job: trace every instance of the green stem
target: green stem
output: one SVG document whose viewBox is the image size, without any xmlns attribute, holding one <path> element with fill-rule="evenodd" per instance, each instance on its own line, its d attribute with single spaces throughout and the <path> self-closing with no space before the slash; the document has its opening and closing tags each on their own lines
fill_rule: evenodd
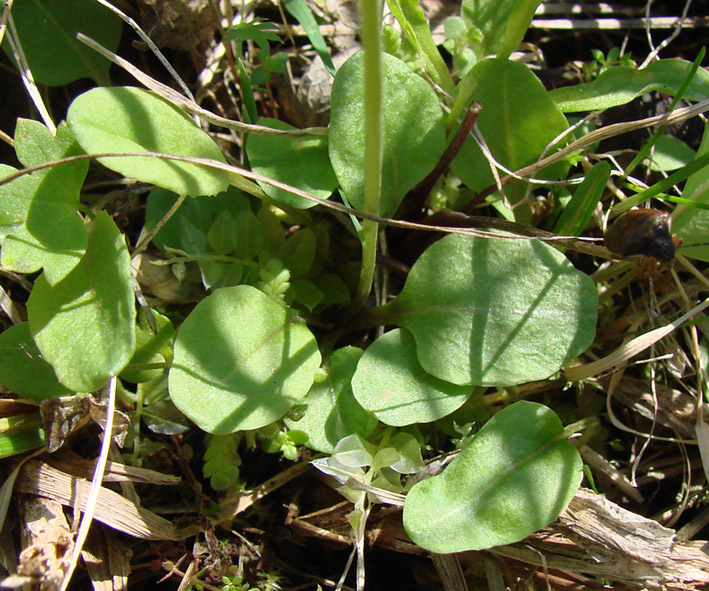
<svg viewBox="0 0 709 591">
<path fill-rule="evenodd" d="M 397 308 L 397 300 L 394 300 L 384 305 L 365 309 L 358 314 L 348 326 L 350 331 L 368 330 L 374 328 L 391 324 L 397 324 L 398 309 Z"/>
<path fill-rule="evenodd" d="M 380 206 L 382 157 L 382 79 L 381 38 L 381 0 L 362 0 L 361 5 L 362 31 L 362 42 L 364 53 L 364 108 L 365 112 L 364 203 L 364 213 L 378 215 Z M 377 222 L 365 221 L 363 225 L 363 258 L 359 284 L 353 306 L 355 311 L 363 306 L 370 293 L 375 269 L 378 228 Z"/>
</svg>

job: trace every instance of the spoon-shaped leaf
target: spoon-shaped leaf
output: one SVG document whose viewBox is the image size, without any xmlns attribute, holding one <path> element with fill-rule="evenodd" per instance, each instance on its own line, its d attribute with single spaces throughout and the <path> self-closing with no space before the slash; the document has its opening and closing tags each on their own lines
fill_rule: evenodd
<svg viewBox="0 0 709 591">
<path fill-rule="evenodd" d="M 391 55 L 382 54 L 383 80 L 383 149 L 380 215 L 389 216 L 396 211 L 404 195 L 429 173 L 444 150 L 445 135 L 443 115 L 433 90 L 424 79 L 413 73 L 409 66 Z M 353 207 L 362 210 L 364 203 L 364 92 L 363 88 L 364 66 L 362 51 L 348 59 L 338 71 L 333 84 L 329 147 L 330 158 L 342 190 Z"/>
<path fill-rule="evenodd" d="M 437 378 L 459 385 L 506 386 L 547 378 L 569 360 L 584 351 L 592 342 L 595 332 L 597 297 L 596 288 L 588 276 L 576 270 L 564 256 L 551 246 L 537 241 L 510 239 L 493 240 L 459 235 L 449 235 L 431 246 L 414 265 L 400 296 L 390 304 L 394 322 L 408 328 L 415 336 L 418 358 L 423 368 Z"/>
<path fill-rule="evenodd" d="M 416 544 L 433 552 L 446 553 L 482 549 L 519 541 L 553 521 L 567 505 L 577 490 L 582 478 L 582 462 L 576 449 L 563 438 L 563 426 L 554 412 L 540 404 L 522 400 L 501 411 L 485 424 L 472 441 L 442 473 L 417 483 L 408 494 L 404 505 L 403 520 L 407 532 Z"/>
<path fill-rule="evenodd" d="M 179 329 L 174 349 L 174 358 L 168 381 L 169 394 L 176 406 L 205 431 L 216 434 L 225 434 L 239 430 L 260 428 L 281 418 L 293 404 L 305 396 L 312 384 L 321 359 L 314 337 L 306 326 L 289 315 L 286 309 L 253 286 L 241 285 L 217 290 L 200 302 L 185 320 Z"/>
<path fill-rule="evenodd" d="M 88 154 L 107 153 L 138 153 L 153 152 L 176 155 L 206 158 L 226 162 L 215 142 L 183 112 L 148 91 L 131 87 L 112 87 L 108 88 L 94 88 L 76 98 L 69 107 L 67 120 L 80 145 Z M 127 177 L 154 184 L 179 194 L 194 196 L 215 194 L 225 190 L 229 184 L 225 176 L 197 165 L 148 157 L 125 158 L 127 157 L 98 159 L 102 164 Z"/>
<path fill-rule="evenodd" d="M 87 227 L 88 243 L 85 255 L 65 278 L 51 286 L 42 274 L 36 280 L 28 302 L 28 318 L 33 337 L 45 360 L 51 364 L 60 382 L 74 392 L 89 392 L 100 388 L 127 365 L 135 349 L 135 300 L 130 271 L 130 258 L 123 235 L 106 212 L 101 211 Z"/>
<path fill-rule="evenodd" d="M 557 106 L 549 97 L 542 83 L 525 65 L 508 60 L 495 58 L 482 60 L 475 65 L 469 75 L 474 80 L 475 88 L 471 97 L 481 102 L 482 109 L 477 123 L 490 151 L 497 161 L 510 170 L 516 170 L 537 161 L 550 143 L 569 126 L 566 119 Z M 452 163 L 453 172 L 473 191 L 479 191 L 495 182 L 488 162 L 474 140 L 469 138 Z M 513 205 L 520 201 L 528 187 L 527 183 L 516 181 L 505 187 L 504 191 Z M 557 178 L 563 175 L 568 165 L 561 161 L 535 174 L 538 178 Z M 521 207 L 515 210 L 518 220 L 523 222 L 529 217 L 529 209 Z"/>
<path fill-rule="evenodd" d="M 416 355 L 416 344 L 410 332 L 404 329 L 394 329 L 377 339 L 365 352 L 357 367 L 352 383 L 353 392 L 359 403 L 385 424 L 395 426 L 432 422 L 457 410 L 470 396 L 473 390 L 472 386 L 460 386 L 443 381 L 425 372 L 421 366 Z"/>
</svg>

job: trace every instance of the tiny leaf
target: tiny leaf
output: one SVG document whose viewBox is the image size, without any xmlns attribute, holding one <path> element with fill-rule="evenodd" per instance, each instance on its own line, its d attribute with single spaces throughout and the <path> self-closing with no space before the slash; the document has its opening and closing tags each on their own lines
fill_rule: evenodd
<svg viewBox="0 0 709 591">
<path fill-rule="evenodd" d="M 159 231 L 153 240 L 154 244 L 163 251 L 165 247 L 182 248 L 183 219 L 189 221 L 206 235 L 214 222 L 224 211 L 228 211 L 233 219 L 237 219 L 239 215 L 249 207 L 248 201 L 236 188 L 230 187 L 227 191 L 214 197 L 198 197 L 185 200 L 178 209 Z M 151 191 L 148 197 L 146 208 L 146 229 L 150 230 L 158 223 L 174 204 L 177 199 L 177 195 L 164 189 L 159 188 Z"/>
<path fill-rule="evenodd" d="M 229 211 L 225 210 L 219 214 L 212 224 L 207 233 L 207 240 L 210 247 L 218 253 L 225 254 L 229 254 L 235 249 L 236 243 L 236 223 Z"/>
</svg>

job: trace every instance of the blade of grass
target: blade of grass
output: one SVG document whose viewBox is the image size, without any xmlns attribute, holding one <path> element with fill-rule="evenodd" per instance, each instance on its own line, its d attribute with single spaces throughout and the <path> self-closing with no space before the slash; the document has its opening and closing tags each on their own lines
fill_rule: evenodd
<svg viewBox="0 0 709 591">
<path fill-rule="evenodd" d="M 315 50 L 322 60 L 328 72 L 334 77 L 336 70 L 329 53 L 325 40 L 320 31 L 318 24 L 309 8 L 304 0 L 285 0 L 284 5 L 286 9 L 299 23 L 303 28 L 310 42 Z"/>
<path fill-rule="evenodd" d="M 681 169 L 677 171 L 661 181 L 629 198 L 613 207 L 612 212 L 613 216 L 618 215 L 647 200 L 667 190 L 676 184 L 686 180 L 688 177 L 709 164 L 709 153 L 705 153 L 689 163 Z"/>
<path fill-rule="evenodd" d="M 564 235 L 580 235 L 590 220 L 603 192 L 610 175 L 610 165 L 606 162 L 599 162 L 588 172 L 584 180 L 577 188 L 572 198 L 566 206 L 555 226 L 554 233 Z"/>
</svg>

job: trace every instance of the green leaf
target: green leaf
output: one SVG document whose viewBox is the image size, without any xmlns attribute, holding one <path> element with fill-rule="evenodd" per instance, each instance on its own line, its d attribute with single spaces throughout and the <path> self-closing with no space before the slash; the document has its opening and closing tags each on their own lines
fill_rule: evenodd
<svg viewBox="0 0 709 591">
<path fill-rule="evenodd" d="M 106 212 L 100 212 L 88 226 L 88 242 L 86 254 L 70 274 L 52 287 L 42 274 L 36 280 L 27 305 L 29 324 L 35 341 L 44 358 L 51 364 L 60 382 L 74 392 L 90 392 L 103 387 L 110 378 L 117 375 L 127 364 L 135 350 L 135 310 L 129 256 L 124 237 Z"/>
<path fill-rule="evenodd" d="M 146 426 L 151 432 L 162 435 L 178 435 L 189 431 L 193 431 L 194 427 L 192 423 L 179 411 L 169 399 L 165 399 L 145 406 L 141 416 Z M 153 382 L 145 382 L 138 385 L 139 391 L 147 389 Z M 154 382 L 162 381 L 159 379 Z"/>
<path fill-rule="evenodd" d="M 288 268 L 292 276 L 297 277 L 305 275 L 312 268 L 316 252 L 317 241 L 316 236 L 313 230 L 308 227 L 295 233 L 286 240 L 281 249 L 279 256 L 286 268 Z"/>
<path fill-rule="evenodd" d="M 237 255 L 246 259 L 254 259 L 261 251 L 264 244 L 264 236 L 258 218 L 250 209 L 245 209 L 236 219 L 235 240 L 236 242 L 234 250 Z"/>
<path fill-rule="evenodd" d="M 380 216 L 389 216 L 394 214 L 405 194 L 427 175 L 436 164 L 445 147 L 444 120 L 435 93 L 423 79 L 415 74 L 401 61 L 387 54 L 382 54 L 383 80 L 383 163 Z M 346 198 L 355 209 L 362 210 L 364 206 L 364 166 L 363 53 L 359 52 L 348 59 L 338 71 L 333 85 L 329 151 L 331 162 Z"/>
<path fill-rule="evenodd" d="M 495 53 L 502 44 L 505 38 L 508 22 L 513 12 L 515 0 L 463 0 L 461 7 L 461 16 L 468 25 L 477 28 L 481 34 L 480 41 L 472 46 L 478 59 Z"/>
<path fill-rule="evenodd" d="M 442 380 L 461 385 L 506 386 L 547 378 L 565 363 L 589 347 L 595 335 L 597 297 L 596 288 L 588 276 L 576 270 L 564 256 L 551 246 L 537 241 L 510 239 L 488 239 L 450 234 L 428 248 L 413 266 L 400 296 L 390 304 L 392 322 L 406 327 L 414 334 L 418 358 L 425 371 Z"/>
<path fill-rule="evenodd" d="M 237 451 L 237 443 L 235 439 L 236 435 L 213 436 L 209 439 L 208 446 L 204 454 L 204 460 L 203 473 L 205 477 L 210 478 L 210 485 L 216 490 L 224 490 L 236 483 L 239 476 L 239 468 L 241 461 Z"/>
<path fill-rule="evenodd" d="M 341 277 L 332 273 L 323 273 L 314 279 L 314 283 L 321 291 L 324 295 L 323 299 L 320 303 L 324 305 L 343 303 L 349 300 L 351 296 L 349 289 Z"/>
<path fill-rule="evenodd" d="M 181 231 L 181 248 L 186 252 L 195 255 L 199 255 L 204 254 L 207 250 L 207 242 L 206 233 L 194 225 L 188 220 L 183 217 L 180 221 L 182 226 Z"/>
<path fill-rule="evenodd" d="M 653 171 L 670 172 L 678 170 L 690 162 L 695 158 L 695 152 L 685 143 L 676 137 L 671 135 L 662 135 L 656 141 L 650 162 L 648 168 Z"/>
<path fill-rule="evenodd" d="M 46 442 L 44 431 L 41 427 L 32 424 L 28 421 L 29 425 L 21 425 L 15 428 L 9 428 L 0 432 L 0 459 L 2 459 L 21 454 L 44 446 Z"/>
<path fill-rule="evenodd" d="M 423 468 L 424 464 L 421 452 L 422 445 L 412 434 L 401 431 L 391 437 L 388 444 L 394 447 L 398 453 L 398 458 L 396 462 L 389 465 L 391 469 L 400 474 L 414 474 Z"/>
<path fill-rule="evenodd" d="M 305 306 L 308 310 L 312 310 L 323 300 L 324 294 L 312 281 L 306 280 L 298 280 L 291 284 L 290 289 L 293 294 L 294 300 Z"/>
<path fill-rule="evenodd" d="M 223 287 L 229 287 L 237 285 L 241 283 L 244 275 L 244 265 L 237 262 L 227 263 L 202 260 L 199 265 L 202 276 L 202 281 L 205 288 L 212 291 Z"/>
<path fill-rule="evenodd" d="M 175 332 L 172 322 L 165 316 L 154 310 L 152 312 L 157 328 L 157 334 L 153 333 L 146 319 L 145 312 L 141 309 L 139 313 L 138 322 L 136 329 L 136 347 L 135 352 L 128 366 L 120 375 L 125 380 L 136 383 L 146 382 L 155 379 L 165 372 L 165 368 L 149 369 L 135 369 L 130 366 L 159 363 L 166 364 L 170 354 L 170 348 Z"/>
<path fill-rule="evenodd" d="M 217 217 L 212 224 L 207 233 L 207 241 L 209 245 L 215 252 L 226 255 L 234 251 L 236 244 L 236 222 L 231 214 L 227 210 L 223 210 Z"/>
<path fill-rule="evenodd" d="M 441 474 L 417 483 L 408 494 L 404 505 L 403 520 L 406 531 L 416 544 L 432 552 L 447 553 L 481 549 L 517 542 L 550 523 L 562 512 L 577 490 L 582 478 L 582 462 L 576 449 L 563 438 L 563 426 L 553 411 L 543 405 L 522 400 L 506 408 L 487 422 L 473 440 Z"/>
<path fill-rule="evenodd" d="M 8 183 L 0 185 L 0 240 L 10 233 L 25 221 L 33 197 L 36 192 L 40 180 L 37 176 L 23 175 Z M 0 163 L 0 179 L 4 179 L 18 172 L 16 168 Z"/>
<path fill-rule="evenodd" d="M 329 362 L 327 379 L 323 382 L 314 384 L 303 401 L 307 407 L 302 418 L 297 421 L 286 418 L 285 423 L 291 429 L 297 429 L 306 433 L 308 437 L 306 444 L 310 449 L 331 454 L 338 441 L 349 435 L 356 434 L 364 438 L 368 437 L 376 427 L 377 421 L 373 415 L 362 408 L 352 394 L 351 380 L 358 362 L 362 354 L 362 350 L 354 347 L 347 347 L 334 351 Z"/>
<path fill-rule="evenodd" d="M 320 31 L 319 26 L 305 0 L 285 0 L 284 5 L 286 9 L 299 23 L 303 28 L 311 44 L 323 62 L 328 72 L 334 77 L 336 70 L 332 62 L 325 40 Z"/>
<path fill-rule="evenodd" d="M 230 187 L 227 191 L 214 197 L 198 197 L 185 200 L 179 208 L 155 236 L 152 243 L 164 252 L 165 247 L 182 248 L 183 220 L 189 221 L 206 236 L 217 218 L 224 212 L 229 212 L 233 219 L 238 220 L 238 216 L 249 208 L 249 201 L 236 188 Z M 145 222 L 146 230 L 151 231 L 174 204 L 177 199 L 177 195 L 164 189 L 155 189 L 149 194 L 146 206 L 146 218 Z"/>
<path fill-rule="evenodd" d="M 486 59 L 477 63 L 468 75 L 474 79 L 476 86 L 471 98 L 481 102 L 482 108 L 477 123 L 492 154 L 499 163 L 511 170 L 516 170 L 537 161 L 549 144 L 568 127 L 567 120 L 550 98 L 540 81 L 525 65 L 501 59 Z M 473 139 L 469 138 L 451 165 L 454 172 L 472 191 L 479 191 L 493 184 L 494 180 L 488 162 Z M 505 193 L 513 205 L 522 200 L 528 184 L 516 181 L 504 187 Z M 567 166 L 563 161 L 534 174 L 539 178 L 558 178 L 565 173 Z M 525 208 L 517 208 L 518 221 L 525 222 L 529 211 Z"/>
<path fill-rule="evenodd" d="M 109 10 L 93 0 L 18 0 L 13 3 L 12 14 L 21 44 L 35 80 L 40 85 L 61 86 L 81 78 L 90 77 L 100 84 L 110 84 L 108 71 L 111 64 L 105 58 L 76 39 L 76 33 L 81 32 L 113 52 L 117 52 L 122 26 L 120 19 Z M 2 48 L 10 56 L 7 34 Z"/>
<path fill-rule="evenodd" d="M 699 208 L 682 205 L 675 210 L 673 215 L 672 228 L 675 233 L 683 239 L 681 254 L 709 263 L 709 247 L 706 243 L 709 235 L 709 211 Z M 696 202 L 700 204 L 709 205 L 709 167 L 704 167 L 690 176 L 687 180 L 682 193 L 682 197 Z M 705 124 L 703 139 L 697 153 L 697 158 L 709 153 L 709 126 Z"/>
<path fill-rule="evenodd" d="M 359 363 L 352 381 L 353 392 L 358 402 L 385 424 L 395 426 L 432 422 L 449 414 L 462 406 L 472 393 L 472 387 L 455 385 L 439 379 L 427 373 L 421 366 L 416 355 L 416 344 L 412 335 L 406 330 L 394 329 L 380 337 L 367 349 Z"/>
<path fill-rule="evenodd" d="M 264 134 L 250 134 L 246 144 L 246 150 L 252 170 L 257 173 L 303 190 L 323 199 L 328 199 L 337 186 L 338 182 L 329 160 L 327 138 L 323 136 L 280 136 Z M 318 203 L 294 195 L 263 182 L 257 181 L 262 190 L 275 201 L 301 209 L 308 209 Z M 273 119 L 263 119 L 259 124 L 274 129 L 294 129 L 292 125 Z"/>
<path fill-rule="evenodd" d="M 604 72 L 595 80 L 587 84 L 563 87 L 549 92 L 549 96 L 563 112 L 572 112 L 601 110 L 625 104 L 646 93 L 656 91 L 673 95 L 681 88 L 692 66 L 691 62 L 679 59 L 665 59 L 653 62 L 641 70 L 627 66 L 619 66 L 610 68 Z M 709 98 L 709 72 L 700 67 L 684 94 L 685 99 L 698 101 Z"/>
<path fill-rule="evenodd" d="M 515 51 L 518 49 L 531 23 L 537 8 L 542 0 L 515 0 L 511 8 L 504 31 L 504 38 L 500 41 L 496 40 L 491 40 L 496 45 L 499 43 L 497 50 L 498 57 L 506 59 Z M 495 12 L 495 19 L 503 18 L 500 12 Z"/>
<path fill-rule="evenodd" d="M 271 209 L 262 206 L 257 213 L 256 216 L 260 225 L 259 235 L 262 235 L 265 247 L 272 253 L 277 253 L 281 247 L 285 240 L 285 231 L 281 222 Z"/>
<path fill-rule="evenodd" d="M 88 163 L 84 161 L 64 164 L 32 173 L 28 179 L 13 181 L 6 191 L 17 192 L 17 196 L 6 201 L 2 192 L 0 198 L 4 207 L 15 207 L 17 211 L 6 213 L 6 219 L 20 222 L 4 239 L 2 245 L 2 265 L 7 269 L 22 273 L 32 273 L 44 268 L 46 281 L 53 284 L 64 278 L 78 263 L 86 250 L 87 238 L 84 223 L 77 213 L 81 188 L 88 169 Z M 15 136 L 15 146 L 19 160 L 26 166 L 33 166 L 75 154 L 80 151 L 73 137 L 65 125 L 60 125 L 55 138 L 42 123 L 19 118 Z"/>
<path fill-rule="evenodd" d="M 338 442 L 333 451 L 332 457 L 338 462 L 343 465 L 352 468 L 359 468 L 372 465 L 376 451 L 376 447 L 364 440 L 358 434 L 353 434 L 345 437 Z"/>
<path fill-rule="evenodd" d="M 24 322 L 6 329 L 0 334 L 0 382 L 4 387 L 21 396 L 35 400 L 41 400 L 69 395 L 73 393 L 59 383 L 53 369 L 42 357 L 31 335 L 28 322 Z"/>
<path fill-rule="evenodd" d="M 239 430 L 260 428 L 282 417 L 294 403 L 304 397 L 313 382 L 315 372 L 320 365 L 320 356 L 315 339 L 306 326 L 293 318 L 288 311 L 254 287 L 242 285 L 218 290 L 200 302 L 185 320 L 178 331 L 168 385 L 171 397 L 176 406 L 205 431 L 216 434 L 225 434 Z"/>
<path fill-rule="evenodd" d="M 259 18 L 255 18 L 248 22 L 242 22 L 230 28 L 225 35 L 225 40 L 241 42 L 248 40 L 253 40 L 261 50 L 268 50 L 270 45 L 268 41 L 280 42 L 280 38 L 276 33 L 278 27 L 273 23 Z"/>
<path fill-rule="evenodd" d="M 596 163 L 587 174 L 582 183 L 578 185 L 571 200 L 568 202 L 554 228 L 554 233 L 569 236 L 577 236 L 582 233 L 591 219 L 594 211 L 600 199 L 610 175 L 610 166 L 606 161 Z"/>
<path fill-rule="evenodd" d="M 225 160 L 215 142 L 183 112 L 150 92 L 132 87 L 113 87 L 109 88 L 95 88 L 80 95 L 70 105 L 67 116 L 67 120 L 81 147 L 89 154 L 108 153 L 138 153 L 151 152 L 212 159 L 224 164 Z M 214 195 L 226 189 L 229 184 L 227 177 L 215 171 L 192 164 L 146 157 L 122 158 L 100 158 L 99 162 L 122 175 L 159 186 L 177 193 L 193 196 L 204 195 Z"/>
<path fill-rule="evenodd" d="M 426 70 L 430 77 L 449 94 L 455 94 L 455 87 L 453 79 L 444 60 L 441 56 L 430 30 L 429 24 L 417 0 L 387 0 L 386 5 L 399 22 L 401 28 L 407 39 L 416 50 L 418 54 L 425 64 Z"/>
</svg>

